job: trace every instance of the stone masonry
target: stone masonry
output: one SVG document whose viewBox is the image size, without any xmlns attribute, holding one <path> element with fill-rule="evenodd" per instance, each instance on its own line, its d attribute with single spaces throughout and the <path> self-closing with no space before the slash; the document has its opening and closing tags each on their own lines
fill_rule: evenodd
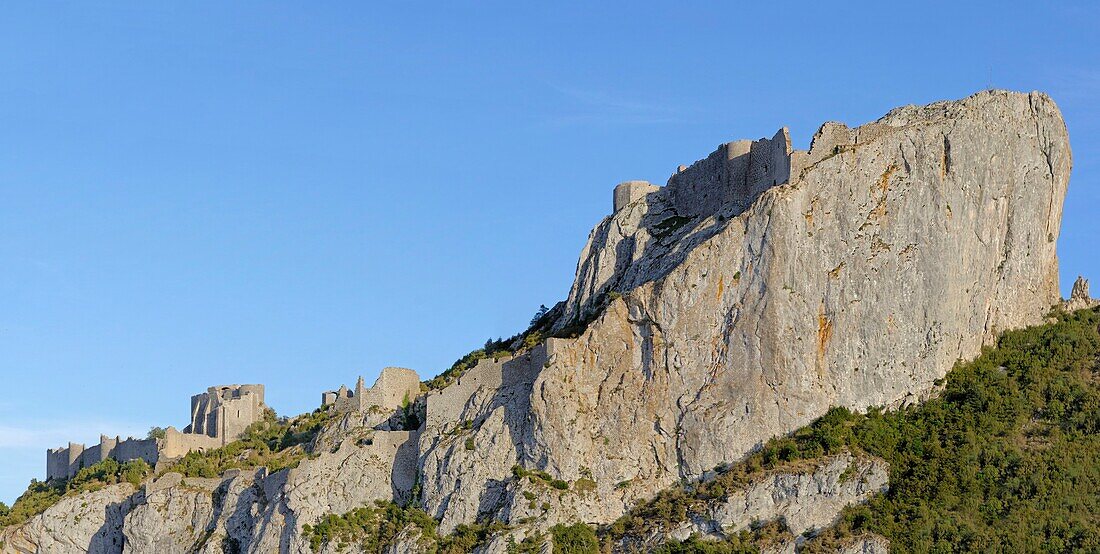
<svg viewBox="0 0 1100 554">
<path fill-rule="evenodd" d="M 390 409 L 398 409 L 415 400 L 420 391 L 420 381 L 416 372 L 410 369 L 395 367 L 385 367 L 371 388 L 365 388 L 363 377 L 359 376 L 354 392 L 343 385 L 336 391 L 327 391 L 322 394 L 322 406 L 334 406 L 338 412 L 363 412 L 374 406 Z"/>
<path fill-rule="evenodd" d="M 661 188 L 647 181 L 635 180 L 620 183 L 614 188 L 613 197 L 613 211 L 616 212 L 635 201 L 645 197 L 649 193 L 658 191 Z"/>
<path fill-rule="evenodd" d="M 208 388 L 206 392 L 191 397 L 191 423 L 184 429 L 183 434 L 198 434 L 219 439 L 222 445 L 239 437 L 250 424 L 263 419 L 264 403 L 264 385 L 228 385 Z"/>
<path fill-rule="evenodd" d="M 142 459 L 154 467 L 159 460 L 177 458 L 195 450 L 201 451 L 222 446 L 238 438 L 250 424 L 262 420 L 265 409 L 263 384 L 210 387 L 207 392 L 191 397 L 191 423 L 181 432 L 169 426 L 164 438 L 128 439 L 122 440 L 101 435 L 99 444 L 91 447 L 71 442 L 65 447 L 47 450 L 47 479 L 71 479 L 81 469 L 110 458 L 120 462 Z"/>
</svg>

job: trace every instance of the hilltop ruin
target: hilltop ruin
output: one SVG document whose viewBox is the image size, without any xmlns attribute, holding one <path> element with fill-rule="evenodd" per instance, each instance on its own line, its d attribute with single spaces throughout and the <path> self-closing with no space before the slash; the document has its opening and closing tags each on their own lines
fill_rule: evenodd
<svg viewBox="0 0 1100 554">
<path fill-rule="evenodd" d="M 130 438 L 122 440 L 101 435 L 99 444 L 90 447 L 70 442 L 67 446 L 47 451 L 46 479 L 70 479 L 81 469 L 110 458 L 120 462 L 142 459 L 154 468 L 160 461 L 178 458 L 192 451 L 203 451 L 222 446 L 239 438 L 251 424 L 263 420 L 266 407 L 264 400 L 264 386 L 259 384 L 212 386 L 206 392 L 191 396 L 191 423 L 181 432 L 172 427 L 168 427 L 163 438 L 153 437 L 144 439 Z"/>
</svg>

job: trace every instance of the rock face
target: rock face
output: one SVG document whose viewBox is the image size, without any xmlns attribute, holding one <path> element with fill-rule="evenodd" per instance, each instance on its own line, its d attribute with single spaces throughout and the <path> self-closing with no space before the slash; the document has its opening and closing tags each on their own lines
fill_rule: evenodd
<svg viewBox="0 0 1100 554">
<path fill-rule="evenodd" d="M 1100 305 L 1100 301 L 1092 299 L 1089 292 L 1089 282 L 1081 276 L 1078 276 L 1073 285 L 1070 298 L 1064 304 L 1064 308 L 1069 311 L 1092 308 Z"/>
<path fill-rule="evenodd" d="M 883 460 L 872 458 L 861 458 L 846 454 L 824 458 L 818 463 L 801 471 L 780 471 L 751 483 L 743 489 L 734 492 L 725 499 L 712 505 L 707 516 L 688 523 L 670 532 L 669 536 L 683 541 L 693 533 L 721 538 L 749 528 L 752 523 L 781 519 L 796 537 L 806 532 L 825 529 L 834 523 L 838 513 L 846 506 L 865 501 L 874 493 L 885 491 L 888 486 L 888 466 Z"/>
<path fill-rule="evenodd" d="M 650 551 L 671 539 L 683 541 L 694 535 L 704 538 L 724 540 L 759 523 L 782 522 L 790 534 L 790 539 L 773 546 L 777 552 L 795 552 L 807 536 L 832 526 L 843 508 L 866 501 L 875 493 L 884 492 L 888 487 L 888 466 L 885 461 L 877 458 L 844 453 L 827 457 L 812 463 L 801 463 L 791 467 L 775 470 L 727 493 L 725 497 L 709 501 L 705 513 L 695 515 L 675 528 L 653 528 L 646 537 L 626 537 L 616 547 L 624 551 Z"/>
<path fill-rule="evenodd" d="M 133 486 L 126 484 L 118 484 L 78 496 L 66 498 L 20 526 L 4 529 L 0 534 L 0 551 L 17 553 L 102 554 L 121 552 L 123 544 L 123 520 L 135 503 Z"/>
<path fill-rule="evenodd" d="M 444 534 L 460 524 L 495 518 L 519 532 L 543 530 L 558 522 L 610 523 L 637 502 L 684 480 L 697 479 L 718 465 L 736 462 L 768 439 L 800 428 L 833 407 L 893 406 L 922 399 L 958 359 L 971 359 L 1002 330 L 1038 323 L 1059 299 L 1055 248 L 1071 161 L 1066 128 L 1054 103 L 1046 95 L 989 91 L 959 101 L 903 107 L 857 129 L 829 122 L 818 131 L 808 152 L 793 151 L 785 128 L 770 139 L 734 142 L 673 175 L 665 187 L 628 181 L 614 191 L 615 211 L 594 228 L 579 260 L 574 284 L 549 327 L 556 336 L 512 357 L 482 361 L 448 386 L 382 411 L 351 410 L 315 438 L 311 458 L 292 470 L 235 472 L 214 482 L 158 481 L 137 494 L 119 487 L 67 500 L 20 527 L 4 530 L 4 551 L 74 551 L 93 543 L 111 551 L 216 552 L 310 552 L 302 527 L 380 499 L 415 503 L 439 521 Z M 731 497 L 690 528 L 716 535 L 756 518 L 784 517 L 793 530 L 828 525 L 841 507 L 884 487 L 886 472 L 876 461 L 849 457 L 824 460 L 808 472 L 774 476 Z M 851 545 L 850 552 L 882 552 L 882 538 L 869 537 Z M 78 523 L 72 519 L 82 501 L 96 508 Z M 417 410 L 419 431 L 396 430 Z M 487 550 L 502 551 L 506 542 L 497 536 Z M 851 464 L 858 479 L 840 479 Z M 537 479 L 522 477 L 527 470 L 539 470 Z"/>
<path fill-rule="evenodd" d="M 1052 100 L 1039 93 L 984 92 L 963 100 L 894 110 L 880 120 L 854 129 L 828 123 L 816 134 L 810 152 L 790 152 L 784 131 L 770 141 L 730 145 L 672 177 L 668 186 L 623 208 L 598 225 L 585 246 L 560 329 L 606 305 L 579 338 L 559 343 L 535 383 L 531 399 L 532 435 L 527 454 L 564 479 L 577 479 L 587 464 L 605 505 L 592 511 L 606 518 L 620 511 L 624 500 L 610 487 L 628 479 L 627 503 L 746 454 L 767 438 L 792 431 L 837 405 L 861 410 L 873 405 L 893 405 L 924 394 L 959 360 L 973 358 L 999 331 L 1038 322 L 1058 299 L 1055 246 L 1071 162 L 1066 129 Z M 789 160 L 789 184 L 781 182 L 783 158 Z"/>
</svg>

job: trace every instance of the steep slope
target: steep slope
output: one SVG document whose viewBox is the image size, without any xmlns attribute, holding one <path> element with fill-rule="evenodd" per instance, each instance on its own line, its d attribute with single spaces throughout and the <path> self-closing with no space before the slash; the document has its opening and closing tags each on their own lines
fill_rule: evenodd
<svg viewBox="0 0 1100 554">
<path fill-rule="evenodd" d="M 959 359 L 973 359 L 1004 330 L 1039 323 L 1058 300 L 1055 246 L 1071 161 L 1065 126 L 1054 103 L 1043 94 L 987 91 L 962 100 L 901 108 L 855 130 L 834 122 L 821 126 L 808 152 L 792 151 L 785 129 L 770 139 L 730 143 L 672 176 L 665 188 L 633 183 L 615 191 L 617 211 L 596 226 L 583 250 L 569 297 L 505 350 L 457 369 L 399 411 L 370 409 L 340 416 L 330 406 L 301 417 L 302 424 L 325 426 L 289 450 L 278 436 L 254 437 L 272 470 L 233 471 L 211 480 L 211 464 L 178 465 L 137 493 L 101 500 L 78 495 L 108 517 L 97 525 L 68 525 L 54 508 L 4 532 L 3 552 L 45 548 L 34 537 L 67 537 L 69 551 L 121 552 L 153 548 L 165 552 L 327 552 L 381 549 L 504 552 L 509 541 L 535 550 L 544 536 L 585 543 L 591 530 L 575 522 L 607 526 L 659 492 L 737 463 L 772 439 L 803 427 L 836 406 L 857 411 L 916 403 L 934 393 L 938 382 Z M 760 481 L 679 531 L 722 535 L 721 527 L 762 514 L 802 514 L 815 528 L 841 508 L 882 488 L 883 465 L 858 457 L 862 479 L 842 487 L 837 464 L 792 469 L 771 483 L 816 491 L 822 502 L 765 505 L 767 485 Z M 239 449 L 227 449 L 219 469 L 249 467 Z M 880 549 L 878 537 L 866 537 L 838 549 Z M 373 536 L 368 547 L 348 537 Z M 118 541 L 92 543 L 105 533 Z"/>
<path fill-rule="evenodd" d="M 1036 323 L 1058 300 L 1055 246 L 1071 162 L 1067 135 L 1057 107 L 1044 94 L 982 92 L 960 101 L 897 109 L 878 121 L 855 129 L 828 123 L 816 134 L 810 152 L 791 152 L 784 133 L 753 144 L 733 143 L 674 176 L 668 185 L 624 207 L 597 226 L 582 254 L 577 277 L 556 329 L 561 333 L 591 320 L 579 337 L 548 340 L 545 362 L 515 423 L 490 419 L 488 411 L 469 414 L 478 459 L 464 462 L 437 449 L 427 454 L 426 466 L 462 467 L 477 478 L 438 483 L 425 474 L 425 485 L 436 497 L 468 499 L 461 503 L 427 501 L 428 512 L 444 521 L 444 529 L 485 515 L 508 520 L 507 466 L 538 467 L 565 481 L 594 480 L 597 494 L 546 519 L 609 522 L 631 504 L 685 478 L 693 478 L 722 463 L 736 461 L 769 438 L 792 431 L 837 405 L 859 410 L 916 400 L 926 395 L 957 359 L 971 359 L 1001 330 Z M 774 168 L 786 161 L 789 171 Z"/>
<path fill-rule="evenodd" d="M 743 496 L 733 482 L 770 483 L 754 474 L 789 475 L 798 467 L 828 468 L 827 462 L 855 451 L 890 464 L 890 490 L 844 510 L 837 525 L 816 525 L 823 532 L 799 545 L 800 552 L 830 552 L 870 533 L 885 537 L 895 552 L 1094 552 L 1100 550 L 1100 463 L 1094 454 L 1100 445 L 1100 310 L 1086 309 L 1072 313 L 1058 312 L 1051 323 L 1003 334 L 996 347 L 948 372 L 942 394 L 920 406 L 884 413 L 855 414 L 839 408 L 790 437 L 771 441 L 763 451 L 702 484 L 665 491 L 656 499 L 643 504 L 605 530 L 605 537 L 618 545 L 646 541 L 650 550 L 665 541 L 688 540 L 684 532 L 713 533 L 715 519 L 727 522 L 718 539 L 746 527 L 745 521 L 720 517 L 726 505 L 738 506 Z M 796 500 L 811 505 L 816 496 L 839 488 L 792 486 L 771 497 L 782 503 L 795 491 L 811 491 Z M 797 537 L 807 525 L 805 517 L 788 517 L 785 524 Z M 860 479 L 858 470 L 847 470 L 849 491 Z M 786 514 L 759 517 L 764 522 Z M 756 502 L 757 507 L 769 508 L 770 502 Z"/>
</svg>

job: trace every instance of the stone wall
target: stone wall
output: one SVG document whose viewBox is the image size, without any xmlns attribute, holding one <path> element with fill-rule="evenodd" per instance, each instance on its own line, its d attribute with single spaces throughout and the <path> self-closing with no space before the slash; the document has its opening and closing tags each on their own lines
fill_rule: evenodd
<svg viewBox="0 0 1100 554">
<path fill-rule="evenodd" d="M 238 439 L 252 423 L 263 420 L 265 410 L 263 385 L 231 385 L 209 388 L 207 392 L 191 397 L 191 424 L 181 433 L 173 427 L 167 428 L 165 439 L 119 439 L 101 435 L 99 444 L 87 448 L 82 444 L 70 442 L 67 447 L 46 450 L 46 479 L 70 479 L 81 469 L 110 458 L 123 462 L 141 458 L 154 467 L 161 459 L 177 458 L 191 451 L 203 451 L 219 447 Z"/>
<path fill-rule="evenodd" d="M 181 457 L 192 451 L 205 451 L 219 447 L 224 444 L 220 438 L 200 434 L 182 433 L 170 426 L 166 431 L 160 450 L 160 456 L 164 459 L 173 459 Z"/>
<path fill-rule="evenodd" d="M 359 377 L 354 392 L 343 386 L 337 391 L 327 391 L 322 394 L 322 406 L 333 405 L 339 412 L 365 411 L 374 406 L 396 410 L 415 400 L 420 392 L 420 379 L 416 372 L 410 369 L 395 367 L 385 367 L 371 388 L 364 387 L 363 377 Z"/>
<path fill-rule="evenodd" d="M 468 406 L 472 397 L 479 391 L 495 391 L 501 387 L 503 367 L 506 362 L 510 361 L 512 357 L 503 357 L 498 359 L 484 358 L 445 388 L 430 392 L 426 398 L 426 429 L 442 432 L 445 424 L 457 422 L 456 414 L 461 414 Z"/>
<path fill-rule="evenodd" d="M 193 396 L 191 400 L 191 423 L 184 429 L 184 433 L 200 434 L 221 439 L 222 445 L 237 439 L 249 425 L 263 419 L 265 407 L 263 385 L 253 384 L 251 385 L 231 385 L 211 387 L 206 392 Z"/>
<path fill-rule="evenodd" d="M 740 140 L 724 144 L 706 158 L 695 163 L 671 176 L 666 188 L 677 215 L 686 218 L 711 215 L 719 208 L 736 207 L 735 211 L 745 209 L 763 192 L 772 187 L 788 182 L 791 171 L 791 145 L 788 130 L 784 126 L 770 139 L 761 139 L 756 141 Z"/>
<path fill-rule="evenodd" d="M 646 181 L 633 180 L 621 183 L 614 188 L 613 195 L 613 211 L 616 212 L 635 201 L 645 197 L 649 193 L 658 191 L 661 188 Z"/>
<path fill-rule="evenodd" d="M 146 439 L 130 439 L 122 441 L 117 441 L 117 436 L 115 446 L 107 456 L 115 459 L 121 462 L 138 459 L 143 459 L 151 466 L 155 466 L 159 458 L 158 440 L 154 438 Z"/>
<path fill-rule="evenodd" d="M 84 448 L 83 444 L 70 442 L 67 447 L 47 450 L 47 480 L 55 478 L 67 478 L 74 474 L 79 469 L 79 465 Z"/>
<path fill-rule="evenodd" d="M 71 443 L 65 448 L 51 449 L 47 450 L 47 480 L 56 478 L 67 479 L 72 478 L 79 470 L 110 458 L 120 462 L 142 458 L 153 467 L 159 459 L 158 441 L 154 439 L 139 439 L 129 438 L 123 441 L 117 436 L 113 438 L 101 435 L 99 444 L 86 448 L 84 444 Z"/>
</svg>

